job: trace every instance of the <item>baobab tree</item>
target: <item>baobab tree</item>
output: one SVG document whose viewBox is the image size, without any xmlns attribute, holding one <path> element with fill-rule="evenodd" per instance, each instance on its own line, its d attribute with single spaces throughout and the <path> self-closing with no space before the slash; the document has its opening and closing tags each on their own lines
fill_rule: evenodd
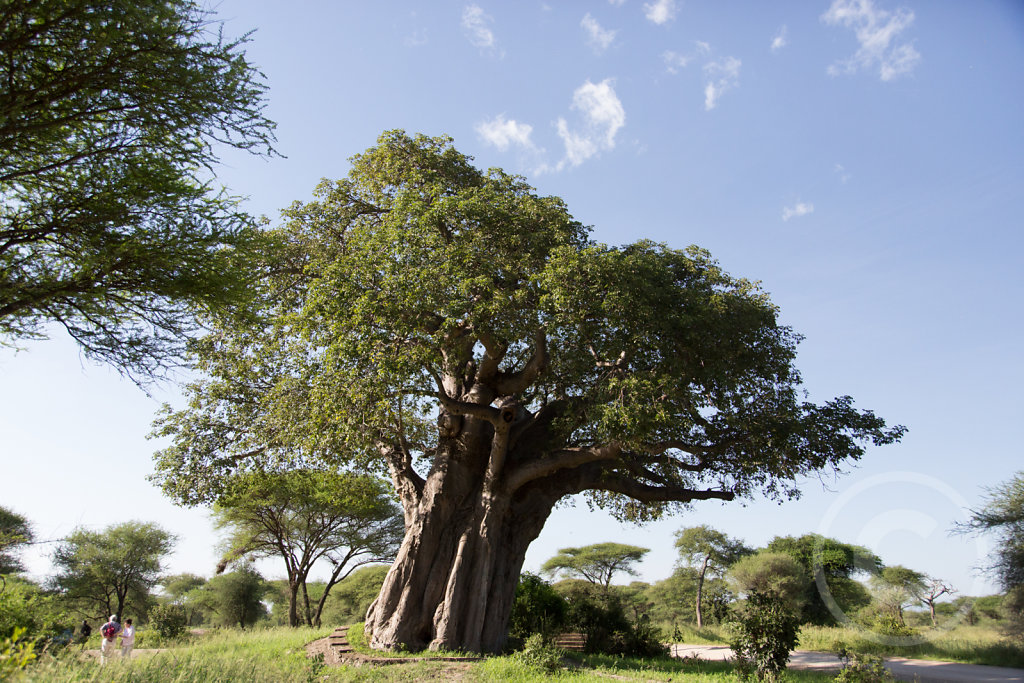
<svg viewBox="0 0 1024 683">
<path fill-rule="evenodd" d="M 158 455 L 158 480 L 193 501 L 221 477 L 242 468 L 281 467 L 287 455 L 387 470 L 403 507 L 406 537 L 364 624 L 372 647 L 501 651 L 523 558 L 558 501 L 579 493 L 623 520 L 650 521 L 700 500 L 731 500 L 760 492 L 775 499 L 795 496 L 799 477 L 861 458 L 868 443 L 891 444 L 904 432 L 843 396 L 818 405 L 805 400 L 794 361 L 799 335 L 777 321 L 777 309 L 757 284 L 727 275 L 706 251 L 693 247 L 681 250 L 646 241 L 618 247 L 595 243 L 557 197 L 538 197 L 524 179 L 496 170 L 480 171 L 445 138 L 413 137 L 394 130 L 353 159 L 347 179 L 322 182 L 311 202 L 293 204 L 276 234 L 256 323 L 216 322 L 196 365 L 208 376 L 191 387 L 189 407 L 166 413 L 157 429 L 174 444 Z"/>
</svg>

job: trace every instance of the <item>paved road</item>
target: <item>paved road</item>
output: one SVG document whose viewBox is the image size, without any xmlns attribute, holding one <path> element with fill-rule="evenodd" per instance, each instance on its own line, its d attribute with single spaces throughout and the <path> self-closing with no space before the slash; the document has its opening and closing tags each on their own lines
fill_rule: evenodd
<svg viewBox="0 0 1024 683">
<path fill-rule="evenodd" d="M 1006 683 L 1013 682 L 1024 683 L 1024 670 L 1009 668 L 893 657 L 885 659 L 885 665 L 899 681 L 919 681 L 923 683 Z M 789 666 L 796 669 L 829 670 L 838 670 L 841 666 L 840 658 L 830 653 L 796 650 L 791 655 Z M 672 655 L 678 657 L 696 656 L 710 660 L 724 660 L 732 657 L 732 651 L 726 646 L 676 644 L 672 646 Z"/>
</svg>

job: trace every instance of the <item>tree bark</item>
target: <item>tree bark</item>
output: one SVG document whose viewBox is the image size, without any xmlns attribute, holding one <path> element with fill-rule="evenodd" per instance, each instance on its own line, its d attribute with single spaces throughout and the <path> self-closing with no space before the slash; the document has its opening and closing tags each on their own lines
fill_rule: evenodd
<svg viewBox="0 0 1024 683">
<path fill-rule="evenodd" d="M 295 627 L 299 626 L 297 606 L 298 608 L 298 595 L 299 583 L 297 579 L 289 577 L 289 601 L 288 612 L 289 626 Z"/>
<path fill-rule="evenodd" d="M 486 478 L 465 452 L 438 460 L 446 463 L 428 475 L 419 500 L 408 506 L 406 536 L 377 598 L 368 610 L 365 628 L 370 646 L 383 649 L 438 649 L 480 652 L 500 652 L 504 648 L 509 617 L 519 576 L 529 544 L 538 536 L 555 502 L 560 496 L 539 486 L 525 486 L 512 495 L 483 486 Z"/>
<path fill-rule="evenodd" d="M 696 599 L 696 624 L 698 629 L 702 629 L 702 589 L 706 573 L 710 560 L 710 555 L 706 555 L 702 568 L 699 575 Z"/>
</svg>

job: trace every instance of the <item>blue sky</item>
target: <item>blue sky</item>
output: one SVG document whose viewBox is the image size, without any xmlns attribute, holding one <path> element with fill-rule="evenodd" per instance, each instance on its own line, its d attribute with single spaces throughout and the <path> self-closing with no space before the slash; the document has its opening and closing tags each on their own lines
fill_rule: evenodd
<svg viewBox="0 0 1024 683">
<path fill-rule="evenodd" d="M 947 579 L 968 595 L 993 588 L 972 569 L 982 563 L 987 543 L 947 535 L 966 507 L 981 504 L 982 487 L 999 483 L 1024 467 L 1021 447 L 1022 221 L 1024 202 L 1024 6 L 1017 2 L 853 1 L 723 3 L 637 0 L 577 2 L 301 2 L 224 0 L 216 6 L 230 36 L 256 28 L 247 54 L 266 73 L 282 159 L 264 160 L 226 152 L 219 179 L 272 222 L 291 201 L 308 199 L 319 178 L 345 176 L 348 157 L 370 146 L 385 128 L 448 135 L 480 164 L 523 174 L 544 194 L 559 195 L 599 241 L 620 245 L 642 238 L 708 248 L 731 274 L 761 281 L 780 308 L 782 319 L 805 336 L 798 362 L 811 398 L 821 401 L 843 393 L 910 430 L 902 444 L 871 451 L 848 476 L 806 482 L 804 498 L 793 503 L 699 504 L 687 515 L 637 529 L 579 507 L 558 509 L 526 558 L 533 571 L 560 547 L 618 540 L 653 548 L 640 570 L 645 581 L 667 577 L 674 561 L 672 531 L 704 522 L 758 545 L 778 535 L 816 532 L 872 547 L 885 560 Z M 214 535 L 203 511 L 174 509 L 145 481 L 157 443 L 144 439 L 159 402 L 180 400 L 172 385 L 157 387 L 151 398 L 109 369 L 82 362 L 73 344 L 56 333 L 53 340 L 0 351 L 0 456 L 4 465 L 0 501 L 31 518 L 43 539 L 130 518 L 158 521 L 182 537 L 169 569 L 209 574 L 215 565 Z M 48 572 L 47 545 L 28 555 L 33 573 Z M 268 576 L 281 573 L 273 563 L 263 564 Z"/>
</svg>

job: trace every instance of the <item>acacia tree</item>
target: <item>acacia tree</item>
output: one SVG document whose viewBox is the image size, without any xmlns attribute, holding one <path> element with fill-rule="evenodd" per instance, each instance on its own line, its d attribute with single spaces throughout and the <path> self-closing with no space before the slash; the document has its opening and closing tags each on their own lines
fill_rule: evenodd
<svg viewBox="0 0 1024 683">
<path fill-rule="evenodd" d="M 767 550 L 789 554 L 803 566 L 807 580 L 800 616 L 803 621 L 823 625 L 831 624 L 843 619 L 843 613 L 865 606 L 870 603 L 870 596 L 861 583 L 852 578 L 855 574 L 877 575 L 882 567 L 882 560 L 867 548 L 846 543 L 817 534 L 806 534 L 799 537 L 775 537 L 767 545 Z"/>
<path fill-rule="evenodd" d="M 895 565 L 882 568 L 879 574 L 871 579 L 876 592 L 876 598 L 881 606 L 901 625 L 905 625 L 904 614 L 904 609 L 921 601 L 921 596 L 927 587 L 927 578 L 924 574 L 900 565 Z"/>
<path fill-rule="evenodd" d="M 288 617 L 290 626 L 300 626 L 298 597 L 301 590 L 304 607 L 303 621 L 309 626 L 319 626 L 324 605 L 333 586 L 357 568 L 370 563 L 391 563 L 403 534 L 402 514 L 378 478 L 341 473 L 297 470 L 292 472 L 240 474 L 232 480 L 214 509 L 214 521 L 219 529 L 227 531 L 225 555 L 218 567 L 218 574 L 230 563 L 244 557 L 280 557 L 286 565 L 288 588 Z M 315 608 L 311 609 L 307 588 L 307 577 L 314 565 L 323 558 L 333 568 Z"/>
<path fill-rule="evenodd" d="M 940 578 L 926 577 L 924 586 L 918 597 L 921 603 L 925 604 L 929 609 L 932 626 L 936 626 L 937 622 L 935 605 L 938 599 L 943 595 L 947 595 L 951 596 L 959 592 Z"/>
<path fill-rule="evenodd" d="M 703 627 L 702 612 L 702 599 L 705 576 L 710 572 L 712 576 L 718 576 L 734 562 L 753 551 L 740 540 L 730 538 L 723 533 L 706 525 L 684 528 L 676 533 L 676 546 L 682 560 L 690 566 L 699 566 L 697 580 L 696 607 L 696 624 L 698 629 Z"/>
<path fill-rule="evenodd" d="M 993 554 L 989 568 L 1006 592 L 1024 586 L 1024 471 L 1019 471 L 1005 483 L 986 489 L 986 501 L 984 506 L 971 512 L 970 521 L 957 525 L 956 530 L 960 533 L 995 533 L 997 540 L 997 548 Z"/>
<path fill-rule="evenodd" d="M 560 548 L 558 554 L 550 558 L 542 565 L 541 572 L 551 575 L 561 572 L 582 577 L 588 581 L 603 588 L 607 594 L 613 576 L 619 572 L 636 575 L 633 565 L 640 561 L 650 549 L 624 544 L 607 542 L 576 548 Z"/>
<path fill-rule="evenodd" d="M 286 454 L 388 469 L 403 507 L 407 534 L 365 626 L 371 646 L 501 651 L 524 555 L 559 500 L 580 493 L 624 520 L 652 520 L 701 499 L 731 500 L 761 492 L 776 499 L 796 496 L 799 476 L 861 458 L 867 442 L 887 445 L 903 434 L 845 396 L 818 405 L 804 400 L 794 360 L 799 335 L 777 321 L 777 310 L 755 283 L 731 277 L 701 248 L 679 250 L 644 241 L 619 248 L 595 243 L 556 197 L 538 197 L 524 180 L 495 169 L 482 173 L 445 138 L 411 137 L 394 130 L 353 160 L 348 178 L 319 185 L 314 201 L 292 205 L 278 234 L 277 266 L 265 284 L 261 326 L 235 331 L 225 323 L 211 337 L 197 363 L 208 377 L 192 386 L 189 408 L 166 413 L 158 427 L 174 444 L 159 454 L 157 478 L 169 489 L 201 496 L 203 484 L 245 467 L 278 467 Z M 253 363 L 271 370 L 251 380 Z"/>
<path fill-rule="evenodd" d="M 262 115 L 266 90 L 262 75 L 246 60 L 243 48 L 249 37 L 225 41 L 208 11 L 192 0 L 6 0 L 0 4 L 0 229 L 0 343 L 47 335 L 47 323 L 61 324 L 89 356 L 110 362 L 123 370 L 153 371 L 179 353 L 185 333 L 193 328 L 193 310 L 237 304 L 246 296 L 247 258 L 258 237 L 253 220 L 238 208 L 238 202 L 213 186 L 218 147 L 229 146 L 262 155 L 272 155 L 273 123 Z"/>
<path fill-rule="evenodd" d="M 91 616 L 102 615 L 123 615 L 125 606 L 131 597 L 136 605 L 140 605 L 149 592 L 159 581 L 162 560 L 173 548 L 176 537 L 155 524 L 131 521 L 109 526 L 100 532 L 77 528 L 57 546 L 52 559 L 58 571 L 53 580 L 55 587 L 68 599 L 86 606 L 83 612 Z"/>
<path fill-rule="evenodd" d="M 35 537 L 30 523 L 27 518 L 4 506 L 0 506 L 0 576 L 24 571 L 24 566 L 17 554 L 23 547 L 32 543 Z"/>
</svg>

